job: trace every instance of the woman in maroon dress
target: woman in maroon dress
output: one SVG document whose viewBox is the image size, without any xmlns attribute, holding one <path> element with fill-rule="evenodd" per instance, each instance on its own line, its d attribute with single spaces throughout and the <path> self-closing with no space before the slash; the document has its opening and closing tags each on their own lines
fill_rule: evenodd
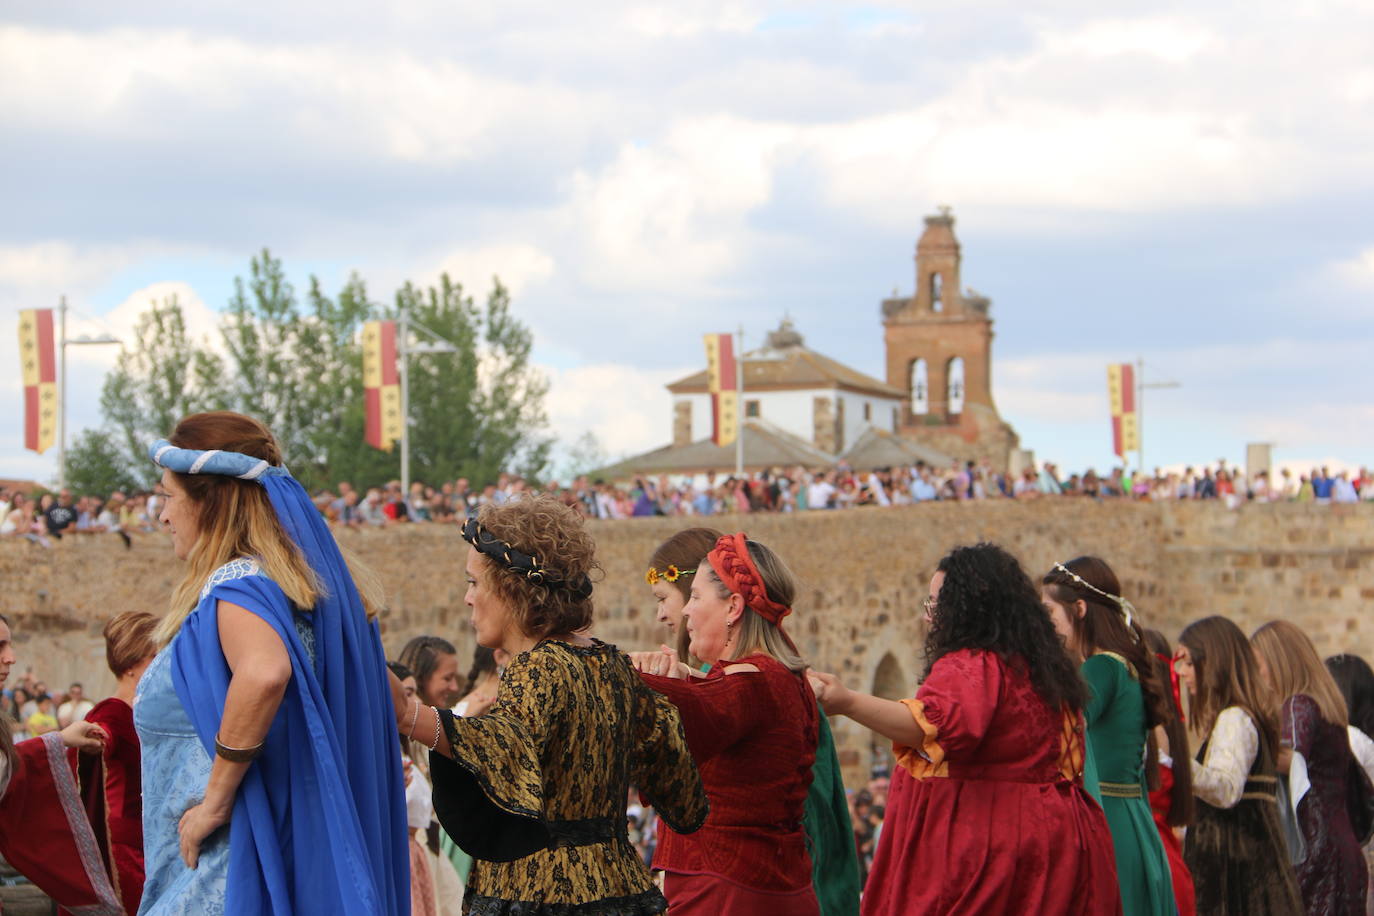
<svg viewBox="0 0 1374 916">
<path fill-rule="evenodd" d="M 115 694 L 95 705 L 85 720 L 99 725 L 107 736 L 102 755 L 68 753 L 76 764 L 83 802 L 115 889 L 129 914 L 137 913 L 144 883 L 141 784 L 141 757 L 139 741 L 133 723 L 132 703 L 138 682 L 157 651 L 152 637 L 159 618 L 145 612 L 125 612 L 111 619 L 104 628 L 107 662 L 118 681 Z"/>
<path fill-rule="evenodd" d="M 1281 750 L 1278 757 L 1278 769 L 1288 774 L 1291 795 L 1308 854 L 1294 867 L 1307 916 L 1362 913 L 1369 874 L 1360 844 L 1368 837 L 1356 837 L 1347 800 L 1363 796 L 1362 787 L 1351 784 L 1366 779 L 1351 751 L 1347 734 L 1348 716 L 1345 700 L 1306 634 L 1294 624 L 1280 619 L 1263 625 L 1250 637 L 1261 675 L 1282 701 L 1280 720 Z"/>
<path fill-rule="evenodd" d="M 646 683 L 672 701 L 680 711 L 688 744 L 711 805 L 705 825 L 691 835 L 663 831 L 654 856 L 653 868 L 665 870 L 664 892 L 673 916 L 819 916 L 802 818 L 818 741 L 819 709 L 805 675 L 806 664 L 779 624 L 790 612 L 797 585 L 789 571 L 769 549 L 740 533 L 721 537 L 696 572 L 683 614 L 691 654 L 712 666 L 705 678 L 693 677 L 673 650 L 631 656 Z"/>
<path fill-rule="evenodd" d="M 846 689 L 834 675 L 812 672 L 813 684 L 827 713 L 847 715 L 893 741 L 897 761 L 879 846 L 861 903 L 865 916 L 995 913 L 1113 914 L 1122 912 L 1111 836 L 1103 811 L 1082 788 L 1085 686 L 1040 602 L 1039 592 L 1013 557 L 994 544 L 958 548 L 940 561 L 925 602 L 930 629 L 926 646 L 927 670 L 914 700 L 890 701 Z"/>
</svg>

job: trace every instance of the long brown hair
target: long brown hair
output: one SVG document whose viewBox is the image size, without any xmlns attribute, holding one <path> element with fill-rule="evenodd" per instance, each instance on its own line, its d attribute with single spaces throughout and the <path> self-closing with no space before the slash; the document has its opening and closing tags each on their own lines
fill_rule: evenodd
<svg viewBox="0 0 1374 916">
<path fill-rule="evenodd" d="M 1167 691 L 1145 643 L 1141 626 L 1133 617 L 1128 624 L 1123 604 L 1106 596 L 1124 597 L 1118 577 L 1107 563 L 1099 557 L 1082 556 L 1050 570 L 1041 580 L 1044 593 L 1069 611 L 1067 615 L 1073 629 L 1072 648 L 1085 658 L 1095 653 L 1107 652 L 1120 656 L 1136 674 L 1141 687 L 1146 731 L 1145 771 L 1147 784 L 1152 790 L 1159 787 L 1157 749 L 1153 728 L 1166 722 L 1169 717 L 1166 696 Z M 1078 601 L 1084 602 L 1085 610 L 1081 617 L 1074 609 Z"/>
<path fill-rule="evenodd" d="M 1260 676 L 1253 651 L 1239 628 L 1227 618 L 1215 614 L 1190 624 L 1179 637 L 1180 644 L 1188 649 L 1195 672 L 1196 689 L 1189 695 L 1194 730 L 1201 738 L 1209 735 L 1222 709 L 1234 706 L 1240 708 L 1251 718 L 1272 762 L 1276 757 L 1279 741 L 1276 704 L 1272 693 Z"/>
<path fill-rule="evenodd" d="M 1346 701 L 1307 635 L 1299 628 L 1287 620 L 1277 620 L 1261 625 L 1250 638 L 1251 645 L 1268 670 L 1271 685 L 1281 703 L 1298 694 L 1308 695 L 1316 702 L 1324 721 L 1344 727 L 1350 723 Z"/>
<path fill-rule="evenodd" d="M 682 596 L 684 603 L 689 599 L 691 586 L 702 565 L 707 563 L 706 557 L 723 534 L 713 528 L 693 527 L 677 532 L 659 545 L 650 558 L 649 566 L 661 572 L 671 566 L 680 571 L 678 577 L 670 583 Z M 675 645 L 679 659 L 693 667 L 699 668 L 702 663 L 689 652 L 690 638 L 685 626 L 680 624 L 677 629 Z"/>
<path fill-rule="evenodd" d="M 7 764 L 8 780 L 13 781 L 19 766 L 19 758 L 14 746 L 12 730 L 8 715 L 0 711 L 0 758 L 4 759 Z M 0 624 L 4 624 L 6 628 L 10 628 L 10 622 L 4 615 L 0 615 Z M 0 797 L 3 796 L 8 787 L 8 783 L 0 783 Z M 13 640 L 13 634 L 11 629 L 10 639 Z"/>
<path fill-rule="evenodd" d="M 1195 815 L 1194 798 L 1192 788 L 1190 744 L 1182 710 L 1170 689 L 1167 700 L 1168 717 L 1162 726 L 1167 737 L 1172 765 L 1173 784 L 1166 821 L 1172 827 L 1185 827 L 1192 823 Z M 1163 682 L 1170 682 L 1169 669 L 1172 665 L 1172 649 L 1166 637 L 1157 630 L 1143 629 L 1145 646 L 1153 655 L 1151 662 L 1160 669 L 1160 677 Z"/>
<path fill-rule="evenodd" d="M 277 583 L 291 602 L 302 611 L 310 611 L 320 597 L 323 586 L 281 524 L 262 485 L 222 474 L 173 474 L 194 507 L 200 532 L 187 560 L 187 573 L 173 592 L 168 613 L 154 635 L 159 646 L 166 646 L 198 603 L 200 591 L 216 569 L 233 560 L 250 556 L 259 562 L 265 575 Z M 240 452 L 281 466 L 282 456 L 270 431 L 260 421 L 234 412 L 222 411 L 189 415 L 180 421 L 168 441 L 178 448 Z"/>
</svg>

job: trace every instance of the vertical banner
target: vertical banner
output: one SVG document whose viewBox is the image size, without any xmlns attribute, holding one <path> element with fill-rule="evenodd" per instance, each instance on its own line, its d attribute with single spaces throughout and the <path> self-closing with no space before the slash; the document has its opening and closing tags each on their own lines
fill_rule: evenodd
<svg viewBox="0 0 1374 916">
<path fill-rule="evenodd" d="M 1136 398 L 1134 367 L 1128 363 L 1108 365 L 1108 393 L 1111 412 L 1114 454 L 1122 458 L 1127 451 L 1138 451 L 1140 447 L 1138 415 L 1135 402 Z"/>
<path fill-rule="evenodd" d="M 712 403 L 713 429 L 712 438 L 716 445 L 723 446 L 733 444 L 738 436 L 738 393 L 736 383 L 736 369 L 732 335 L 728 333 L 704 335 L 707 363 L 708 385 Z"/>
<path fill-rule="evenodd" d="M 56 378 L 55 344 L 52 309 L 21 310 L 19 325 L 20 360 L 24 390 L 25 417 L 24 432 L 25 448 L 41 453 L 53 445 L 56 435 L 59 408 Z"/>
<path fill-rule="evenodd" d="M 389 451 L 402 434 L 402 422 L 396 344 L 395 322 L 390 321 L 367 322 L 363 327 L 362 347 L 363 351 L 363 376 L 365 399 L 365 441 L 374 448 Z"/>
</svg>

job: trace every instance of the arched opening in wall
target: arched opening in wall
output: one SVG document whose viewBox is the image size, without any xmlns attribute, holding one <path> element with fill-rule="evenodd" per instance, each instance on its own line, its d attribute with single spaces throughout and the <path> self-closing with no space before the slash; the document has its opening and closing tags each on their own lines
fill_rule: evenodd
<svg viewBox="0 0 1374 916">
<path fill-rule="evenodd" d="M 957 415 L 962 413 L 964 407 L 965 395 L 964 360 L 960 357 L 954 357 L 948 363 L 946 375 L 948 412 L 952 415 Z"/>
<path fill-rule="evenodd" d="M 911 362 L 909 368 L 909 389 L 911 408 L 911 413 L 916 416 L 926 415 L 929 411 L 928 365 L 925 359 L 916 359 Z"/>
<path fill-rule="evenodd" d="M 871 693 L 880 698 L 892 700 L 900 700 L 914 695 L 914 685 L 908 682 L 908 678 L 900 663 L 892 653 L 888 652 L 881 659 L 875 671 Z M 884 769 L 890 775 L 895 762 L 891 749 L 891 741 L 871 732 L 871 771 L 875 773 L 880 769 Z"/>
<path fill-rule="evenodd" d="M 942 311 L 943 306 L 942 299 L 942 276 L 937 272 L 933 272 L 929 275 L 930 293 L 930 298 L 932 310 L 936 312 Z"/>
</svg>

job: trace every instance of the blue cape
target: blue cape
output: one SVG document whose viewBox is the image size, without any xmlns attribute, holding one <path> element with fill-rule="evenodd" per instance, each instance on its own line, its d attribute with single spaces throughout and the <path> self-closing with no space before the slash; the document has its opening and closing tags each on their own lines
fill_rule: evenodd
<svg viewBox="0 0 1374 916">
<path fill-rule="evenodd" d="M 208 753 L 213 754 L 230 676 L 218 637 L 217 602 L 224 599 L 264 618 L 280 636 L 292 661 L 293 675 L 267 737 L 263 752 L 248 770 L 238 793 L 231 820 L 226 912 L 233 913 L 407 916 L 410 910 L 409 856 L 401 761 L 379 627 L 366 619 L 362 602 L 334 538 L 303 489 L 292 477 L 271 475 L 260 479 L 282 524 L 319 577 L 326 595 L 305 615 L 314 631 L 316 659 L 313 666 L 296 628 L 292 605 L 275 582 L 259 574 L 216 584 L 187 619 L 172 646 L 171 672 L 175 689 Z"/>
</svg>

